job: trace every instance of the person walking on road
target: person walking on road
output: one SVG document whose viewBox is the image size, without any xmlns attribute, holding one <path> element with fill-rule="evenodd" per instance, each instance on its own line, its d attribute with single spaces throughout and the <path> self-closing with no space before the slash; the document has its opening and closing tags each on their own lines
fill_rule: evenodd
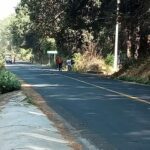
<svg viewBox="0 0 150 150">
<path fill-rule="evenodd" d="M 56 65 L 59 71 L 63 70 L 62 69 L 63 59 L 59 56 L 57 56 L 56 59 Z"/>
<path fill-rule="evenodd" d="M 67 70 L 70 71 L 71 71 L 72 67 L 71 59 L 68 59 L 66 62 L 67 66 Z"/>
</svg>

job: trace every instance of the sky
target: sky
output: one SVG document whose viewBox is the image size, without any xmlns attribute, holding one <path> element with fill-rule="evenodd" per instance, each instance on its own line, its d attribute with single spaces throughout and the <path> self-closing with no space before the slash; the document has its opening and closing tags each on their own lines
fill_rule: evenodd
<svg viewBox="0 0 150 150">
<path fill-rule="evenodd" d="M 0 0 L 0 20 L 1 20 L 9 16 L 10 15 L 15 12 L 15 8 L 20 1 L 21 0 Z"/>
</svg>

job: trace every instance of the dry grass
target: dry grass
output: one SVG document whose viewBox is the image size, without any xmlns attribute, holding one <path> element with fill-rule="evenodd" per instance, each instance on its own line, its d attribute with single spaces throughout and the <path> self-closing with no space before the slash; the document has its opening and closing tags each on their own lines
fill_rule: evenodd
<svg viewBox="0 0 150 150">
<path fill-rule="evenodd" d="M 143 83 L 148 83 L 149 85 L 150 81 L 150 58 L 148 58 L 143 61 L 139 61 L 134 64 L 130 66 L 129 67 L 127 70 L 123 69 L 125 70 L 120 70 L 115 76 L 121 79 L 129 80 L 138 82 Z"/>
<path fill-rule="evenodd" d="M 111 66 L 107 65 L 106 64 L 104 60 L 101 56 L 98 55 L 93 52 L 86 51 L 84 54 L 76 53 L 74 56 L 75 63 L 74 65 L 74 69 L 75 71 L 84 72 L 90 72 L 101 73 L 107 75 L 112 74 L 113 69 L 112 68 Z"/>
</svg>

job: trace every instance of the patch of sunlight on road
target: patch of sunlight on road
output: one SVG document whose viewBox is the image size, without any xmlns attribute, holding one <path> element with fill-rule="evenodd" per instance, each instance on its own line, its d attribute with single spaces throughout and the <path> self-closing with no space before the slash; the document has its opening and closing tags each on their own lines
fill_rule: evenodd
<svg viewBox="0 0 150 150">
<path fill-rule="evenodd" d="M 28 113 L 41 116 L 46 116 L 46 115 L 42 113 L 32 112 L 34 111 L 29 111 Z"/>
<path fill-rule="evenodd" d="M 34 146 L 27 146 L 26 149 L 23 150 L 29 149 L 34 150 L 53 150 L 50 148 L 45 148 Z"/>
<path fill-rule="evenodd" d="M 55 84 L 22 84 L 22 87 L 59 87 L 63 85 Z"/>
<path fill-rule="evenodd" d="M 69 143 L 67 141 L 60 139 L 56 138 L 43 135 L 39 134 L 31 133 L 25 133 L 23 132 L 18 134 L 25 136 L 23 135 L 28 136 L 35 138 L 39 138 L 38 139 L 50 141 L 60 143 Z"/>
<path fill-rule="evenodd" d="M 138 132 L 140 131 L 131 132 L 126 134 L 126 135 L 137 136 L 150 136 L 150 130 L 141 130 L 143 131 Z"/>
</svg>

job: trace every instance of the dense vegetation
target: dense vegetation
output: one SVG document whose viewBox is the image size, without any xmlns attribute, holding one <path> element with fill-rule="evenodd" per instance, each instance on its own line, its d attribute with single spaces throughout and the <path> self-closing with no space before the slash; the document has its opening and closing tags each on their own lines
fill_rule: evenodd
<svg viewBox="0 0 150 150">
<path fill-rule="evenodd" d="M 33 48 L 36 52 L 40 53 L 44 53 L 41 47 L 41 41 L 49 37 L 55 38 L 57 45 L 58 50 L 65 55 L 71 55 L 76 52 L 82 53 L 89 50 L 93 49 L 99 54 L 105 57 L 110 53 L 113 52 L 114 46 L 114 39 L 116 16 L 116 0 L 83 0 L 79 1 L 75 0 L 72 1 L 68 0 L 22 0 L 16 11 L 17 13 L 17 18 L 22 14 L 27 17 L 28 16 L 30 17 L 30 21 L 20 22 L 23 21 L 19 19 L 20 24 L 15 24 L 20 27 L 19 32 L 14 32 L 20 34 L 23 30 L 23 34 L 18 36 L 17 40 L 23 39 L 22 37 L 26 38 L 26 46 Z M 135 59 L 150 55 L 149 38 L 150 13 L 149 8 L 150 4 L 149 0 L 127 0 L 121 2 L 120 7 L 120 13 L 117 19 L 121 22 L 120 33 L 120 53 L 125 55 L 124 57 Z"/>
<path fill-rule="evenodd" d="M 10 72 L 3 69 L 1 70 L 0 71 L 0 94 L 6 93 L 9 92 L 16 90 L 19 90 L 21 88 L 21 84 L 20 83 L 16 77 L 15 75 Z"/>
<path fill-rule="evenodd" d="M 22 0 L 16 9 L 16 16 L 14 16 L 9 26 L 9 31 L 10 31 L 12 40 L 11 41 L 12 48 L 15 47 L 15 51 L 19 51 L 20 48 L 28 49 L 32 53 L 34 60 L 43 63 L 47 58 L 46 50 L 53 50 L 57 49 L 62 56 L 67 57 L 72 57 L 77 58 L 77 62 L 84 59 L 83 63 L 77 64 L 75 65 L 80 67 L 80 64 L 86 63 L 79 68 L 75 68 L 78 70 L 87 70 L 90 68 L 98 69 L 98 71 L 106 64 L 107 64 L 105 68 L 108 68 L 107 65 L 113 65 L 113 59 L 115 35 L 115 31 L 116 19 L 119 23 L 119 50 L 118 54 L 119 58 L 119 63 L 121 67 L 127 64 L 131 63 L 136 60 L 139 61 L 139 60 L 150 56 L 150 0 L 127 0 L 121 1 L 119 6 L 120 10 L 118 16 L 116 13 L 117 4 L 117 0 L 48 0 Z M 89 65 L 89 68 L 86 67 L 87 62 L 91 59 L 91 56 L 93 56 L 92 61 L 95 60 L 94 64 Z M 104 59 L 104 61 L 96 61 L 100 59 Z M 101 66 L 97 66 L 98 63 Z M 84 65 L 85 67 L 82 69 Z"/>
</svg>

